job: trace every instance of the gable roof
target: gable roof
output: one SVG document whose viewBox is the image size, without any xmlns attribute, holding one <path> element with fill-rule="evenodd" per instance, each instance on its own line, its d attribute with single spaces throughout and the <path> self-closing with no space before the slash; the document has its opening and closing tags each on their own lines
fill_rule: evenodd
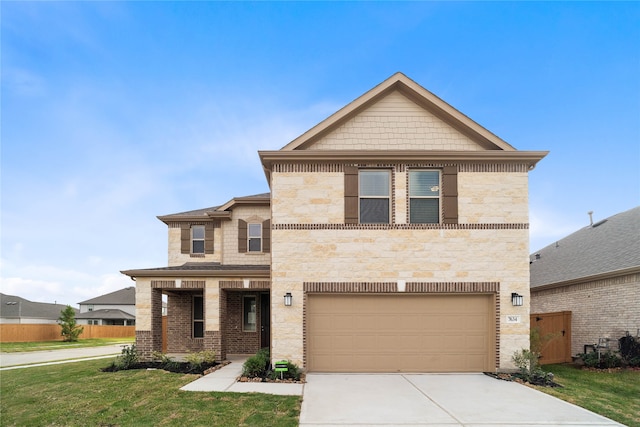
<svg viewBox="0 0 640 427">
<path fill-rule="evenodd" d="M 483 147 L 488 150 L 515 151 L 515 148 L 450 105 L 400 72 L 399 71 L 375 87 L 359 97 L 283 147 L 281 151 L 301 150 L 305 149 L 344 123 L 391 93 L 397 91 L 415 103 L 450 125 Z"/>
<path fill-rule="evenodd" d="M 53 320 L 57 320 L 60 316 L 61 311 L 68 306 L 61 304 L 57 304 L 34 302 L 28 300 L 17 296 L 4 294 L 0 293 L 0 317 L 5 318 L 36 318 Z M 76 314 L 79 313 L 78 309 L 73 308 Z"/>
<path fill-rule="evenodd" d="M 85 305 L 89 304 L 98 305 L 135 305 L 135 287 L 131 286 L 120 290 L 99 296 L 79 303 Z"/>
<path fill-rule="evenodd" d="M 172 214 L 159 216 L 157 218 L 166 223 L 173 221 L 207 221 L 215 218 L 222 219 L 231 219 L 231 214 L 230 209 L 238 205 L 266 205 L 270 204 L 270 193 L 262 193 L 253 195 L 236 197 L 222 205 Z"/>
<path fill-rule="evenodd" d="M 639 206 L 583 228 L 564 238 L 532 254 L 530 258 L 530 284 L 531 288 L 561 284 L 573 283 L 576 279 L 591 278 L 604 275 L 640 271 L 640 206 Z"/>
</svg>

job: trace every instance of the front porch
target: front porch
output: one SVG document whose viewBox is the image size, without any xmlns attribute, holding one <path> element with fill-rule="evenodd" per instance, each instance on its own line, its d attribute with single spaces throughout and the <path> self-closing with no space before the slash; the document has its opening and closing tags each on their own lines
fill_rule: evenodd
<svg viewBox="0 0 640 427">
<path fill-rule="evenodd" d="M 136 345 L 143 360 L 150 360 L 155 352 L 171 355 L 176 360 L 183 358 L 186 354 L 205 350 L 214 351 L 218 360 L 225 360 L 229 354 L 248 355 L 255 354 L 261 347 L 270 347 L 270 281 L 266 280 L 253 281 L 247 280 L 177 280 L 150 280 L 150 330 L 136 330 Z M 166 300 L 166 316 L 162 316 L 162 300 Z"/>
</svg>

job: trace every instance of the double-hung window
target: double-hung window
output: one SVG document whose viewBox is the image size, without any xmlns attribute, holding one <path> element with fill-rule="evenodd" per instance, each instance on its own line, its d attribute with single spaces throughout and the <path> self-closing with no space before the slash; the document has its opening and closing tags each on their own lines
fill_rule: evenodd
<svg viewBox="0 0 640 427">
<path fill-rule="evenodd" d="M 389 170 L 361 170 L 359 173 L 359 223 L 390 223 L 390 187 L 391 175 Z"/>
<path fill-rule="evenodd" d="M 192 245 L 191 254 L 205 254 L 205 225 L 195 225 L 191 227 L 191 237 Z"/>
<path fill-rule="evenodd" d="M 409 217 L 410 223 L 440 223 L 440 214 L 441 178 L 441 174 L 439 170 L 409 170 Z"/>
<path fill-rule="evenodd" d="M 257 224 L 249 223 L 248 226 L 248 243 L 247 247 L 249 252 L 262 252 L 262 224 L 258 223 Z"/>
</svg>

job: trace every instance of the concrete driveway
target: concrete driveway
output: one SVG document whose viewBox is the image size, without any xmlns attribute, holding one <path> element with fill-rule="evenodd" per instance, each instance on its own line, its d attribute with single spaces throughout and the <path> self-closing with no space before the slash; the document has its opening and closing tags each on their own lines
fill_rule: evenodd
<svg viewBox="0 0 640 427">
<path fill-rule="evenodd" d="M 497 380 L 481 374 L 307 374 L 299 426 L 352 426 L 356 425 L 393 426 L 507 426 L 621 426 L 618 423 L 520 384 Z"/>
</svg>

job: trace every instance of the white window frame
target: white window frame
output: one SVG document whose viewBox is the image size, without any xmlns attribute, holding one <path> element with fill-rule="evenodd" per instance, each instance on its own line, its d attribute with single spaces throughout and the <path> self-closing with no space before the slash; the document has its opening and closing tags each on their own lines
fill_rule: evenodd
<svg viewBox="0 0 640 427">
<path fill-rule="evenodd" d="M 191 254 L 200 255 L 206 254 L 205 253 L 205 243 L 206 233 L 205 226 L 203 225 L 192 225 L 191 228 L 191 243 L 190 248 Z M 202 244 L 202 250 L 203 251 L 199 252 L 194 251 L 194 242 L 197 242 L 196 241 L 200 242 L 201 240 Z M 202 235 L 201 239 L 200 237 L 197 238 L 193 235 L 195 235 L 194 230 L 197 228 L 202 230 Z"/>
<path fill-rule="evenodd" d="M 414 223 L 411 220 L 411 199 L 438 199 L 438 224 L 442 223 L 442 171 L 438 169 L 409 169 L 407 175 L 407 181 L 408 203 L 408 215 L 409 223 Z M 438 172 L 438 196 L 415 196 L 411 194 L 411 176 L 412 172 Z"/>
<path fill-rule="evenodd" d="M 242 304 L 242 328 L 243 332 L 257 332 L 257 297 L 254 295 L 243 295 Z M 255 310 L 247 312 L 247 301 L 250 301 L 253 300 L 252 308 Z M 253 323 L 250 321 L 253 320 Z"/>
<path fill-rule="evenodd" d="M 392 220 L 392 171 L 388 169 L 360 169 L 358 172 L 358 222 L 362 224 L 390 224 Z M 363 196 L 361 193 L 361 177 L 363 173 L 368 173 L 373 172 L 386 173 L 388 176 L 388 196 L 373 196 L 369 195 Z M 362 199 L 384 199 L 388 200 L 388 222 L 363 222 L 361 216 L 361 203 Z"/>
<path fill-rule="evenodd" d="M 247 223 L 247 253 L 262 253 L 262 223 Z M 259 241 L 259 250 L 251 250 L 251 243 L 252 239 Z M 251 231 L 253 225 L 259 227 L 259 231 L 257 236 L 252 235 Z"/>
<path fill-rule="evenodd" d="M 87 306 L 87 310 L 88 312 L 92 312 L 94 309 L 94 305 L 92 304 L 88 305 Z"/>
</svg>

